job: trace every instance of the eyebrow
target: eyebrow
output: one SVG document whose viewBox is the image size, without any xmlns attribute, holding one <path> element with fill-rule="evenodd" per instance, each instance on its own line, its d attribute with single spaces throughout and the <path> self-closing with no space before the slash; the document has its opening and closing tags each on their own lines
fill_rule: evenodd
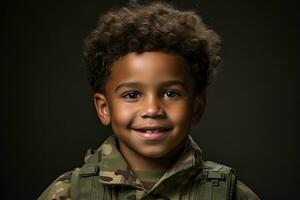
<svg viewBox="0 0 300 200">
<path fill-rule="evenodd" d="M 139 82 L 126 82 L 121 84 L 116 87 L 115 92 L 116 92 L 122 88 L 127 87 L 132 88 L 143 87 L 143 84 Z M 162 87 L 165 87 L 173 85 L 178 85 L 182 86 L 186 89 L 188 89 L 188 87 L 186 83 L 184 81 L 180 80 L 168 80 L 170 81 L 166 81 L 162 83 Z"/>
</svg>

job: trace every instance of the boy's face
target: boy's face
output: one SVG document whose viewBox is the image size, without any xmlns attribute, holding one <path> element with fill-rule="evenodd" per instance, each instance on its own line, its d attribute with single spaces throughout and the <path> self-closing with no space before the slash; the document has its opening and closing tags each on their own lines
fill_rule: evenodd
<svg viewBox="0 0 300 200">
<path fill-rule="evenodd" d="M 130 53 L 115 62 L 112 66 L 111 73 L 105 87 L 106 94 L 95 93 L 94 99 L 95 105 L 99 116 L 103 124 L 107 125 L 111 124 L 113 130 L 119 141 L 119 146 L 122 153 L 135 154 L 148 158 L 161 158 L 173 150 L 185 141 L 189 132 L 192 122 L 199 120 L 204 109 L 206 96 L 205 93 L 201 94 L 196 94 L 192 77 L 187 70 L 187 63 L 182 57 L 174 54 L 161 52 L 145 52 L 141 54 Z"/>
</svg>

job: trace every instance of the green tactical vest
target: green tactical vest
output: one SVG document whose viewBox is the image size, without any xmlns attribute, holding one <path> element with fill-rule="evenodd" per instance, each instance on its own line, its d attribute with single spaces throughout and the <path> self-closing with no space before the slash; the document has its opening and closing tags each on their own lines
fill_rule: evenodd
<svg viewBox="0 0 300 200">
<path fill-rule="evenodd" d="M 235 172 L 232 168 L 209 161 L 205 161 L 204 164 L 203 170 L 197 175 L 193 181 L 190 194 L 190 200 L 229 200 L 233 199 L 233 195 L 236 184 L 237 178 Z M 99 176 L 100 164 L 101 160 L 97 154 L 92 154 L 89 158 L 85 163 L 82 168 L 77 168 L 73 171 L 71 179 L 71 194 L 72 200 L 111 200 L 112 191 L 111 190 L 111 186 L 106 185 L 98 181 L 100 177 Z"/>
</svg>

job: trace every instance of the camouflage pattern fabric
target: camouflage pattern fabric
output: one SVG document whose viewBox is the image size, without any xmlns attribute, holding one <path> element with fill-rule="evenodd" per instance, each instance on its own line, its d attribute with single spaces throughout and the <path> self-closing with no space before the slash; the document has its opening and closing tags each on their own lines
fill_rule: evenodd
<svg viewBox="0 0 300 200">
<path fill-rule="evenodd" d="M 163 175 L 166 172 L 164 171 L 148 171 L 138 170 L 140 171 L 135 171 L 135 173 L 137 176 L 141 181 L 144 187 L 148 190 L 150 190 L 159 180 Z"/>
<path fill-rule="evenodd" d="M 195 176 L 197 176 L 203 167 L 203 163 L 201 151 L 197 144 L 193 140 L 190 136 L 187 141 L 184 150 L 170 169 L 165 172 L 155 184 L 151 184 L 152 187 L 147 187 L 150 185 L 144 185 L 142 180 L 131 170 L 117 147 L 117 140 L 115 136 L 110 136 L 94 154 L 88 154 L 85 158 L 86 164 L 96 157 L 95 156 L 101 159 L 98 180 L 100 183 L 110 187 L 111 195 L 110 199 L 115 200 L 150 200 L 154 199 L 161 200 L 189 200 L 191 195 L 191 185 Z M 61 176 L 50 185 L 38 199 L 39 200 L 71 200 L 71 176 L 72 172 L 68 172 Z M 234 200 L 259 200 L 259 198 L 244 184 L 240 181 L 237 181 L 234 197 Z"/>
</svg>

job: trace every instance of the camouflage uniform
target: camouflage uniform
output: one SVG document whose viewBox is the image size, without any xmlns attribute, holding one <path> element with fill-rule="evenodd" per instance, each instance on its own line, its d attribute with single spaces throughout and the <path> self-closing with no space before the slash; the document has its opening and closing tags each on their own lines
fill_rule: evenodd
<svg viewBox="0 0 300 200">
<path fill-rule="evenodd" d="M 99 170 L 93 172 L 97 173 L 97 181 L 98 186 L 105 185 L 109 190 L 109 198 L 113 200 L 135 200 L 158 199 L 185 200 L 194 199 L 195 195 L 192 190 L 191 186 L 197 176 L 204 168 L 205 162 L 203 162 L 200 149 L 190 136 L 186 144 L 184 151 L 172 167 L 164 173 L 160 179 L 152 183 L 143 181 L 133 172 L 132 172 L 116 146 L 117 140 L 115 136 L 110 136 L 94 154 L 88 153 L 85 158 L 86 164 L 96 157 L 101 159 Z M 73 199 L 73 194 L 71 184 L 72 173 L 78 173 L 79 169 L 72 172 L 67 172 L 54 181 L 38 199 L 39 200 L 68 200 Z M 237 180 L 234 188 L 234 192 L 232 196 L 233 200 L 259 200 L 259 198 L 244 184 L 241 181 Z M 92 168 L 88 167 L 81 169 L 88 169 L 89 174 Z"/>
</svg>

